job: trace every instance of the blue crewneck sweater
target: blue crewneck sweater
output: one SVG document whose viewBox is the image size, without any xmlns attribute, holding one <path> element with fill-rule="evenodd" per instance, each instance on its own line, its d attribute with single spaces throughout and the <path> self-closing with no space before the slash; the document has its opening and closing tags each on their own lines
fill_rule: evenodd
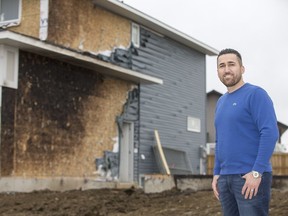
<svg viewBox="0 0 288 216">
<path fill-rule="evenodd" d="M 257 86 L 246 83 L 242 87 L 231 93 L 226 93 L 220 97 L 217 103 L 215 113 L 216 142 L 215 155 L 214 175 L 239 174 L 247 173 L 253 170 L 257 171 L 261 173 L 266 172 L 271 172 L 272 168 L 270 162 L 270 157 L 272 156 L 279 134 L 277 125 L 277 121 L 272 101 L 265 90 Z"/>
</svg>

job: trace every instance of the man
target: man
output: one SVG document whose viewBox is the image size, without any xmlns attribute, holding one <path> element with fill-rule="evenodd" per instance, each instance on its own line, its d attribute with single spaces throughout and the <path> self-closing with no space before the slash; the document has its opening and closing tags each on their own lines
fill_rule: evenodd
<svg viewBox="0 0 288 216">
<path fill-rule="evenodd" d="M 219 54 L 217 58 L 217 66 L 218 76 L 220 80 L 227 88 L 227 93 L 220 97 L 217 103 L 215 113 L 216 142 L 215 155 L 214 174 L 212 184 L 214 194 L 221 203 L 223 214 L 226 216 L 264 216 L 269 214 L 269 210 L 270 194 L 272 178 L 272 169 L 270 161 L 279 134 L 277 126 L 277 121 L 272 101 L 265 90 L 257 86 L 244 82 L 242 76 L 245 71 L 240 53 L 233 49 L 224 49 Z"/>
</svg>

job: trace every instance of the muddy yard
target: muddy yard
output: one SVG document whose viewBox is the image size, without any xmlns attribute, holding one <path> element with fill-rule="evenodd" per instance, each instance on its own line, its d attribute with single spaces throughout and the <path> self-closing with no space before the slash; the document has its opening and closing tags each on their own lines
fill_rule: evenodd
<svg viewBox="0 0 288 216">
<path fill-rule="evenodd" d="M 76 190 L 74 191 L 60 192 L 43 191 L 30 193 L 4 193 L 0 194 L 0 215 L 3 216 L 11 215 L 16 216 L 32 216 L 36 215 L 55 216 L 93 216 L 120 216 L 125 215 L 134 216 L 155 216 L 159 215 L 172 216 L 188 216 L 190 215 L 205 216 L 221 215 L 220 210 L 220 206 L 218 202 L 214 197 L 212 191 L 202 191 L 194 192 L 190 190 L 180 191 L 175 189 L 161 193 L 145 194 L 142 190 L 138 189 L 115 190 L 109 189 L 100 189 L 96 190 L 88 190 L 84 191 Z M 284 191 L 273 189 L 270 210 L 270 216 L 284 216 L 288 215 L 288 191 Z"/>
</svg>

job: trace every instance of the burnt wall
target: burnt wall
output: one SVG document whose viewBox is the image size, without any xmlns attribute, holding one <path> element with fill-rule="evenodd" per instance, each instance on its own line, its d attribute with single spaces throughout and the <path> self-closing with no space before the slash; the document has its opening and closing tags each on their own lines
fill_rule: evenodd
<svg viewBox="0 0 288 216">
<path fill-rule="evenodd" d="M 11 175 L 14 167 L 14 125 L 15 117 L 14 119 L 15 109 L 15 105 L 14 107 L 16 96 L 16 90 L 10 88 L 2 87 L 2 105 L 1 114 L 2 112 L 1 119 L 1 144 L 0 142 L 1 148 L 0 154 L 1 160 L 1 176 L 4 176 Z"/>
<path fill-rule="evenodd" d="M 113 150 L 113 138 L 118 137 L 117 130 L 116 117 L 121 114 L 131 84 L 125 81 L 109 78 L 88 70 L 55 60 L 21 51 L 19 59 L 19 85 L 17 90 L 3 91 L 3 110 L 10 110 L 6 113 L 2 111 L 2 119 L 7 123 L 2 125 L 2 144 L 5 148 L 1 150 L 2 175 L 29 176 L 91 176 L 95 170 L 95 158 L 102 157 L 104 150 Z"/>
</svg>

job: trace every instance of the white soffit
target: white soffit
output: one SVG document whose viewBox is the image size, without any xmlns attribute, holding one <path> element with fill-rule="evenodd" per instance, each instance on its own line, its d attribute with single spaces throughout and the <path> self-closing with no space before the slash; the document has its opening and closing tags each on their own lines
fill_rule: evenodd
<svg viewBox="0 0 288 216">
<path fill-rule="evenodd" d="M 207 55 L 213 56 L 218 55 L 219 51 L 186 34 L 181 32 L 170 26 L 169 26 L 162 22 L 138 10 L 131 7 L 120 1 L 116 0 L 93 0 L 94 4 L 104 8 L 126 18 L 131 20 L 152 30 L 156 32 L 166 36 L 187 46 Z"/>
<path fill-rule="evenodd" d="M 0 31 L 0 44 L 10 45 L 18 48 L 22 50 L 34 53 L 56 59 L 82 67 L 95 71 L 102 74 L 117 77 L 126 80 L 132 81 L 137 83 L 158 84 L 163 84 L 163 80 L 158 78 L 147 75 L 128 69 L 105 62 L 92 57 L 86 56 L 80 53 L 63 48 L 43 42 L 39 40 L 8 31 Z"/>
</svg>

